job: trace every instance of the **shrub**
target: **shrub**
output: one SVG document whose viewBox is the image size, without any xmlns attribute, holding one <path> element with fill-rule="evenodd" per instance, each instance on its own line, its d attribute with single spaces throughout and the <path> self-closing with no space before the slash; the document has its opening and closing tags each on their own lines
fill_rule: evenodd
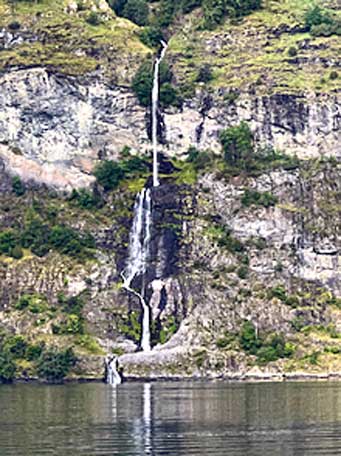
<svg viewBox="0 0 341 456">
<path fill-rule="evenodd" d="M 8 255 L 10 254 L 17 245 L 18 241 L 18 233 L 13 230 L 9 229 L 2 232 L 0 232 L 0 254 L 2 253 Z"/>
<path fill-rule="evenodd" d="M 32 294 L 25 294 L 21 296 L 18 300 L 15 305 L 15 309 L 20 311 L 25 309 L 29 310 L 32 314 L 38 314 L 42 313 L 47 310 L 48 304 L 45 296 L 37 293 Z"/>
<path fill-rule="evenodd" d="M 253 323 L 249 321 L 245 321 L 242 326 L 239 335 L 239 342 L 242 348 L 246 351 L 252 354 L 256 354 L 258 349 L 261 347 L 262 343 L 260 339 L 256 337 L 256 332 L 255 327 Z"/>
<path fill-rule="evenodd" d="M 192 146 L 188 149 L 187 153 L 188 155 L 186 159 L 186 162 L 193 164 L 195 170 L 202 170 L 206 168 L 212 161 L 212 156 L 209 152 L 205 151 L 201 151 Z"/>
<path fill-rule="evenodd" d="M 25 194 L 26 189 L 19 176 L 14 176 L 12 179 L 12 187 L 13 191 L 16 195 L 17 196 L 21 196 Z"/>
<path fill-rule="evenodd" d="M 142 26 L 146 25 L 148 21 L 149 9 L 147 2 L 144 0 L 127 0 L 123 8 L 122 15 L 138 25 Z"/>
<path fill-rule="evenodd" d="M 13 258 L 18 260 L 22 258 L 23 257 L 23 253 L 22 248 L 18 245 L 16 245 L 10 252 L 10 256 Z"/>
<path fill-rule="evenodd" d="M 98 165 L 95 170 L 94 174 L 99 184 L 107 191 L 115 189 L 123 178 L 124 176 L 124 172 L 118 163 L 111 161 L 105 160 Z"/>
<path fill-rule="evenodd" d="M 86 22 L 89 24 L 93 26 L 97 26 L 100 25 L 101 21 L 101 17 L 100 16 L 97 12 L 93 11 L 92 10 L 86 18 Z"/>
<path fill-rule="evenodd" d="M 246 279 L 248 275 L 249 271 L 248 267 L 245 265 L 244 265 L 237 269 L 237 274 L 240 279 Z"/>
<path fill-rule="evenodd" d="M 45 346 L 44 343 L 39 343 L 41 344 L 33 344 L 27 345 L 25 353 L 25 359 L 29 361 L 35 361 L 39 359 L 43 351 Z"/>
<path fill-rule="evenodd" d="M 162 30 L 157 26 L 147 26 L 141 31 L 139 35 L 141 40 L 146 46 L 151 47 L 157 47 L 161 44 L 160 43 L 163 38 Z"/>
<path fill-rule="evenodd" d="M 329 78 L 330 80 L 334 80 L 338 79 L 338 75 L 339 76 L 337 71 L 334 70 L 330 72 Z"/>
<path fill-rule="evenodd" d="M 277 286 L 272 288 L 268 290 L 267 296 L 269 300 L 270 299 L 276 298 L 283 302 L 286 302 L 287 298 L 287 296 L 286 291 L 284 287 L 280 285 Z"/>
<path fill-rule="evenodd" d="M 288 50 L 288 55 L 291 57 L 296 57 L 298 53 L 298 51 L 296 47 L 295 46 L 291 46 Z"/>
<path fill-rule="evenodd" d="M 50 382 L 58 382 L 62 381 L 69 372 L 76 362 L 76 358 L 72 349 L 70 348 L 62 352 L 60 352 L 55 349 L 51 349 L 42 353 L 38 360 L 37 365 L 37 372 L 39 377 L 45 379 Z"/>
<path fill-rule="evenodd" d="M 329 24 L 333 21 L 332 20 L 328 13 L 319 6 L 314 6 L 314 7 L 307 11 L 306 15 L 305 16 L 305 23 L 306 27 L 310 30 L 313 26 L 318 26 L 322 24 Z"/>
<path fill-rule="evenodd" d="M 66 334 L 83 334 L 84 331 L 83 326 L 83 318 L 78 315 L 74 314 L 70 314 L 59 324 L 53 324 L 52 329 L 53 334 L 59 335 Z"/>
<path fill-rule="evenodd" d="M 128 159 L 119 162 L 115 162 L 108 160 L 106 160 L 97 165 L 94 174 L 96 178 L 98 183 L 103 187 L 105 191 L 113 190 L 118 187 L 121 181 L 126 178 L 139 175 L 147 170 L 147 166 L 145 160 L 139 157 L 135 156 Z"/>
<path fill-rule="evenodd" d="M 231 127 L 220 132 L 219 138 L 223 148 L 224 155 L 225 161 L 229 164 L 233 165 L 237 165 L 243 168 L 247 168 L 248 161 L 250 161 L 253 150 L 253 136 L 249 127 L 244 121 L 235 127 Z"/>
<path fill-rule="evenodd" d="M 161 106 L 165 107 L 170 106 L 179 106 L 181 103 L 177 90 L 173 87 L 171 83 L 167 82 L 166 82 L 160 86 L 160 95 L 159 99 Z"/>
<path fill-rule="evenodd" d="M 16 370 L 16 367 L 12 356 L 9 354 L 0 350 L 0 382 L 3 383 L 11 382 L 14 378 Z"/>
<path fill-rule="evenodd" d="M 82 189 L 76 190 L 74 189 L 72 192 L 70 197 L 70 201 L 72 201 L 78 206 L 84 209 L 93 209 L 99 207 L 100 207 L 102 202 L 99 194 L 94 192 L 95 191 L 90 191 L 86 189 Z"/>
<path fill-rule="evenodd" d="M 196 81 L 206 83 L 212 80 L 213 76 L 213 74 L 211 68 L 207 63 L 199 68 L 198 74 L 196 78 Z"/>
<path fill-rule="evenodd" d="M 260 206 L 267 208 L 274 206 L 278 203 L 278 198 L 269 192 L 261 192 L 263 193 L 256 191 L 247 189 L 244 193 L 241 200 L 242 205 L 246 207 L 249 207 L 253 205 Z"/>
<path fill-rule="evenodd" d="M 147 107 L 151 105 L 154 74 L 154 70 L 153 61 L 147 60 L 141 64 L 134 77 L 132 83 L 132 88 L 140 103 L 142 105 Z M 173 75 L 167 63 L 163 61 L 161 64 L 159 69 L 160 73 L 160 103 L 164 106 L 175 105 L 179 105 L 179 97 L 176 89 L 171 84 Z"/>
<path fill-rule="evenodd" d="M 8 353 L 14 358 L 24 358 L 27 346 L 27 343 L 24 337 L 19 335 L 14 335 L 16 336 L 10 336 L 6 338 L 3 344 L 3 350 Z"/>
</svg>

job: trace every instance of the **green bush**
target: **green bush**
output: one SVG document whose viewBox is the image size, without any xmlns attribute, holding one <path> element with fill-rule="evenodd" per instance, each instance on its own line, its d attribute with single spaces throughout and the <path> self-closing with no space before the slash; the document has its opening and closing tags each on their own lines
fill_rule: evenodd
<svg viewBox="0 0 341 456">
<path fill-rule="evenodd" d="M 14 379 L 16 370 L 16 366 L 12 356 L 7 353 L 0 350 L 0 383 L 6 383 L 10 382 Z"/>
<path fill-rule="evenodd" d="M 2 253 L 7 255 L 11 255 L 10 254 L 17 245 L 18 241 L 18 233 L 13 230 L 9 229 L 2 232 L 0 232 L 0 254 Z"/>
<path fill-rule="evenodd" d="M 20 335 L 16 335 L 14 336 L 10 336 L 6 338 L 3 344 L 3 350 L 9 354 L 15 359 L 20 358 L 24 358 L 27 346 L 27 343 L 24 337 Z"/>
<path fill-rule="evenodd" d="M 261 337 L 256 337 L 256 332 L 255 327 L 252 322 L 246 321 L 242 326 L 239 335 L 239 345 L 247 352 L 258 357 L 256 358 L 260 364 L 265 364 L 272 361 L 275 361 L 280 358 L 289 358 L 294 354 L 295 348 L 291 343 L 286 342 L 282 334 L 269 334 L 265 339 Z"/>
<path fill-rule="evenodd" d="M 119 162 L 115 162 L 110 160 L 106 160 L 99 163 L 95 169 L 94 174 L 96 178 L 98 183 L 103 187 L 105 191 L 115 190 L 123 180 L 132 177 L 136 177 L 147 171 L 147 165 L 144 159 L 136 156 L 134 156 L 127 159 Z"/>
<path fill-rule="evenodd" d="M 244 121 L 237 126 L 226 129 L 220 132 L 219 138 L 223 148 L 224 158 L 227 163 L 233 166 L 237 166 L 241 168 L 247 169 L 253 153 L 253 136 L 249 127 Z"/>
<path fill-rule="evenodd" d="M 95 246 L 94 238 L 90 235 L 86 235 L 80 236 L 76 231 L 71 228 L 64 225 L 57 225 L 52 227 L 49 238 L 49 242 L 52 247 L 63 254 L 76 257 L 83 253 L 86 253 L 86 249 L 93 249 Z"/>
<path fill-rule="evenodd" d="M 10 255 L 11 257 L 18 260 L 22 258 L 23 256 L 23 252 L 22 248 L 18 245 L 17 245 L 11 250 Z"/>
<path fill-rule="evenodd" d="M 213 159 L 211 154 L 209 152 L 205 151 L 201 151 L 192 146 L 187 151 L 188 156 L 187 154 L 186 162 L 193 164 L 195 170 L 200 171 L 198 170 L 203 170 L 211 163 Z"/>
<path fill-rule="evenodd" d="M 35 361 L 39 359 L 45 347 L 45 345 L 44 343 L 40 343 L 38 344 L 31 344 L 27 345 L 25 353 L 25 359 L 29 361 Z"/>
<path fill-rule="evenodd" d="M 245 265 L 243 265 L 237 270 L 237 274 L 240 279 L 246 279 L 248 275 L 249 272 L 249 268 Z"/>
<path fill-rule="evenodd" d="M 44 379 L 50 382 L 60 382 L 67 376 L 71 369 L 75 364 L 77 360 L 72 349 L 70 348 L 62 352 L 60 352 L 55 349 L 51 349 L 42 353 L 38 360 L 37 365 L 37 372 L 39 377 Z"/>
<path fill-rule="evenodd" d="M 268 299 L 270 300 L 274 298 L 276 298 L 283 302 L 286 302 L 287 298 L 287 296 L 286 291 L 284 287 L 280 285 L 277 286 L 272 288 L 268 290 L 267 295 Z"/>
<path fill-rule="evenodd" d="M 78 315 L 74 314 L 69 314 L 61 323 L 52 325 L 52 330 L 53 334 L 59 335 L 76 334 L 83 334 L 84 330 L 83 325 L 83 318 Z"/>
<path fill-rule="evenodd" d="M 305 16 L 305 23 L 306 27 L 310 30 L 313 26 L 318 26 L 322 24 L 331 24 L 332 20 L 328 12 L 324 10 L 319 6 L 318 7 L 317 5 L 312 8 L 308 10 Z"/>
<path fill-rule="evenodd" d="M 291 57 L 296 57 L 298 53 L 298 51 L 296 47 L 295 46 L 291 46 L 288 50 L 288 55 Z"/>
<path fill-rule="evenodd" d="M 75 188 L 72 192 L 70 197 L 70 201 L 74 202 L 78 207 L 91 210 L 99 207 L 102 205 L 102 201 L 100 195 L 94 191 L 91 191 L 87 189 L 83 189 L 75 190 Z"/>
<path fill-rule="evenodd" d="M 142 26 L 146 25 L 148 21 L 149 9 L 147 2 L 144 0 L 127 0 L 123 8 L 122 15 L 138 25 Z"/>
<path fill-rule="evenodd" d="M 242 205 L 246 207 L 249 207 L 253 205 L 260 206 L 267 208 L 274 206 L 278 203 L 278 198 L 269 192 L 260 192 L 252 190 L 247 189 L 244 193 L 241 200 Z"/>
<path fill-rule="evenodd" d="M 19 176 L 14 176 L 12 179 L 12 187 L 13 191 L 17 196 L 21 196 L 25 194 L 26 189 Z"/>
<path fill-rule="evenodd" d="M 18 300 L 15 305 L 15 310 L 21 310 L 28 309 L 31 313 L 36 314 L 42 313 L 47 310 L 48 307 L 46 297 L 37 293 L 31 294 L 25 294 L 21 296 Z"/>
<path fill-rule="evenodd" d="M 198 82 L 206 83 L 212 80 L 213 78 L 213 74 L 211 68 L 208 64 L 204 64 L 204 65 L 200 67 L 197 75 L 196 80 Z"/>
<path fill-rule="evenodd" d="M 239 333 L 239 343 L 243 350 L 252 354 L 256 354 L 258 350 L 262 344 L 261 340 L 256 336 L 256 332 L 255 327 L 253 323 L 249 321 L 245 321 L 243 324 Z"/>
<path fill-rule="evenodd" d="M 162 31 L 158 26 L 148 26 L 143 28 L 143 30 L 139 32 L 140 39 L 145 45 L 152 48 L 155 47 L 159 47 L 160 45 L 161 40 L 163 40 L 163 36 Z"/>
<path fill-rule="evenodd" d="M 124 178 L 124 172 L 118 163 L 111 161 L 106 160 L 97 165 L 94 174 L 98 183 L 107 191 L 115 189 L 119 185 L 120 181 Z"/>
<path fill-rule="evenodd" d="M 141 105 L 146 107 L 151 105 L 154 74 L 154 66 L 152 61 L 146 60 L 141 64 L 134 77 L 132 83 L 132 88 Z M 171 71 L 167 63 L 163 61 L 161 64 L 159 69 L 160 73 L 160 104 L 165 107 L 172 105 L 179 105 L 181 101 L 177 90 L 173 87 L 171 83 L 173 76 Z"/>
<path fill-rule="evenodd" d="M 93 26 L 97 26 L 101 24 L 101 18 L 100 16 L 97 12 L 93 11 L 92 10 L 86 18 L 86 22 L 91 25 Z"/>
</svg>

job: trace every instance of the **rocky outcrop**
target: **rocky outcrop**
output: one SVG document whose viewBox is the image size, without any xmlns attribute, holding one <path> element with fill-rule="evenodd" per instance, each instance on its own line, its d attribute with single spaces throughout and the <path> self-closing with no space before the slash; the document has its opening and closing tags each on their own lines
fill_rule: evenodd
<svg viewBox="0 0 341 456">
<path fill-rule="evenodd" d="M 170 150 L 185 153 L 190 146 L 195 146 L 201 149 L 210 149 L 216 152 L 222 150 L 219 141 L 219 133 L 222 129 L 235 125 L 244 120 L 249 123 L 258 144 L 262 146 L 270 146 L 304 159 L 318 157 L 325 155 L 341 157 L 340 135 L 341 127 L 341 112 L 339 95 L 332 96 L 314 95 L 300 96 L 285 94 L 276 94 L 269 96 L 258 96 L 254 94 L 228 92 L 224 90 L 212 95 L 198 93 L 193 100 L 185 102 L 182 111 L 170 111 L 165 113 L 164 120 L 166 131 L 166 137 Z"/>
<path fill-rule="evenodd" d="M 9 172 L 17 174 L 26 181 L 31 179 L 58 188 L 83 187 L 90 184 L 93 179 L 90 175 L 94 165 L 99 158 L 115 158 L 125 145 L 135 150 L 140 150 L 148 144 L 148 140 L 145 127 L 145 112 L 138 104 L 130 91 L 121 87 L 110 87 L 104 83 L 99 75 L 86 79 L 80 79 L 52 74 L 42 68 L 9 72 L 0 76 L 0 130 L 1 156 Z"/>
<path fill-rule="evenodd" d="M 50 73 L 43 68 L 7 72 L 0 76 L 0 155 L 9 173 L 18 174 L 24 181 L 33 180 L 60 189 L 89 186 L 93 180 L 91 172 L 97 160 L 104 158 L 115 158 L 125 145 L 138 153 L 143 153 L 150 148 L 147 129 L 149 115 L 138 103 L 130 89 L 117 86 L 110 86 L 99 73 L 86 77 L 78 78 Z M 238 123 L 242 120 L 247 121 L 253 130 L 257 144 L 263 146 L 271 146 L 303 158 L 319 157 L 323 155 L 341 157 L 340 140 L 340 100 L 338 96 L 316 96 L 298 97 L 294 95 L 276 95 L 259 97 L 251 94 L 233 94 L 224 91 L 214 94 L 199 93 L 191 100 L 187 100 L 181 109 L 166 110 L 163 117 L 165 144 L 163 148 L 165 154 L 182 155 L 192 146 L 220 153 L 219 132 L 224 128 Z"/>
</svg>

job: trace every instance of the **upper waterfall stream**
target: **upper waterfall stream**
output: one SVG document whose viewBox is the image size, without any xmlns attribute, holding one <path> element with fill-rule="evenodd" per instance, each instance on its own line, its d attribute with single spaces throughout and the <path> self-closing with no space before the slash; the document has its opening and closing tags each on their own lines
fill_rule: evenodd
<svg viewBox="0 0 341 456">
<path fill-rule="evenodd" d="M 158 153 L 157 149 L 158 145 L 158 108 L 159 104 L 160 84 L 159 78 L 160 72 L 160 65 L 164 58 L 168 47 L 167 43 L 161 40 L 162 48 L 160 55 L 156 60 L 154 70 L 153 88 L 152 95 L 152 134 L 153 156 L 153 186 L 155 187 L 159 186 L 158 171 Z"/>
</svg>

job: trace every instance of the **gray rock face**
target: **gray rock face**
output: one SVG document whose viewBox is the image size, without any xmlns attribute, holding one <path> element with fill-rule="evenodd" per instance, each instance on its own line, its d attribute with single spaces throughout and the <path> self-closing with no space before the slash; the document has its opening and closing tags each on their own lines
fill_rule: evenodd
<svg viewBox="0 0 341 456">
<path fill-rule="evenodd" d="M 100 77 L 84 80 L 49 74 L 45 69 L 37 68 L 29 70 L 15 71 L 0 76 L 0 143 L 4 144 L 0 152 L 10 172 L 18 174 L 25 180 L 31 179 L 51 185 L 58 188 L 68 188 L 84 186 L 92 181 L 89 175 L 98 157 L 115 157 L 125 145 L 138 150 L 148 143 L 145 125 L 145 111 L 139 107 L 130 91 L 119 87 L 110 88 L 102 82 Z"/>
<path fill-rule="evenodd" d="M 140 106 L 131 91 L 126 88 L 107 85 L 99 73 L 85 78 L 73 78 L 47 72 L 44 68 L 8 72 L 0 76 L 0 155 L 10 173 L 19 175 L 25 180 L 33 180 L 56 188 L 67 189 L 90 185 L 93 179 L 90 175 L 97 158 L 115 158 L 124 146 L 128 146 L 138 153 L 146 151 L 149 147 L 145 109 Z M 198 92 L 194 99 L 186 102 L 181 110 L 171 109 L 164 113 L 165 143 L 163 149 L 166 154 L 182 155 L 192 144 L 202 149 L 209 148 L 219 154 L 221 149 L 218 138 L 221 129 L 238 123 L 243 119 L 250 124 L 258 144 L 272 146 L 302 158 L 317 157 L 323 155 L 341 156 L 340 135 L 341 128 L 340 99 L 337 95 L 321 97 L 315 96 L 301 98 L 291 95 L 278 95 L 259 97 L 243 93 L 233 102 L 227 100 L 226 93 L 206 94 Z M 1 32 L 0 37 L 4 46 L 10 46 L 15 35 Z"/>
<path fill-rule="evenodd" d="M 186 152 L 189 146 L 194 145 L 202 149 L 211 149 L 218 152 L 221 148 L 218 138 L 219 132 L 224 128 L 238 124 L 242 120 L 248 122 L 259 144 L 265 146 L 269 145 L 291 154 L 295 154 L 301 158 L 310 158 L 324 155 L 341 156 L 340 136 L 341 126 L 340 96 L 327 97 L 312 95 L 308 97 L 299 97 L 292 95 L 276 95 L 260 97 L 242 93 L 235 102 L 224 101 L 224 94 L 218 94 L 211 96 L 198 94 L 192 102 L 186 102 L 181 112 L 166 112 L 164 119 L 166 130 L 166 139 L 171 149 L 180 152 Z"/>
</svg>

